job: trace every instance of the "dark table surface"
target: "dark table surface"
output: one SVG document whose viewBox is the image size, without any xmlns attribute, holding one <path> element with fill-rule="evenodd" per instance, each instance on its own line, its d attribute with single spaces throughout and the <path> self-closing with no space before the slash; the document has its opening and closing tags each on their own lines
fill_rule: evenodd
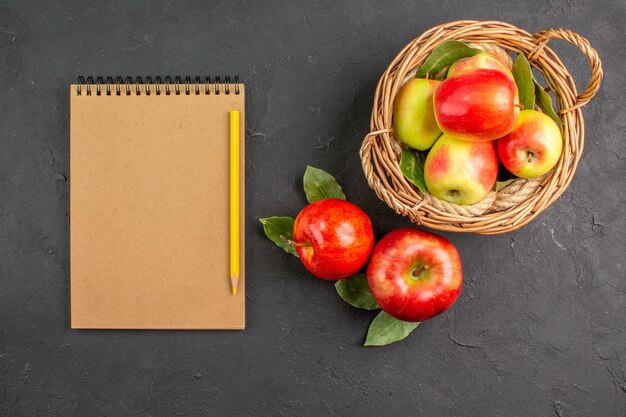
<svg viewBox="0 0 626 417">
<path fill-rule="evenodd" d="M 0 2 L 0 416 L 249 416 L 606 416 L 626 416 L 626 240 L 625 236 L 626 118 L 625 36 L 626 4 L 622 1 L 517 1 L 508 5 L 496 0 L 455 1 L 247 2 L 108 2 Z M 549 27 L 568 27 L 587 37 L 603 59 L 606 74 L 601 91 L 584 111 L 587 137 L 584 154 L 571 186 L 556 203 L 521 231 L 498 236 L 446 235 L 460 250 L 465 272 L 465 289 L 453 309 L 421 326 L 405 341 L 383 348 L 362 348 L 367 327 L 375 313 L 353 309 L 338 298 L 332 284 L 312 278 L 297 261 L 266 240 L 257 218 L 272 215 L 296 215 L 305 203 L 300 181 L 307 163 L 334 173 L 349 197 L 372 217 L 377 236 L 410 222 L 394 213 L 367 187 L 357 150 L 368 128 L 375 83 L 390 61 L 405 44 L 431 26 L 461 18 L 505 20 L 532 32 Z M 79 75 L 238 74 L 247 82 L 247 328 L 244 332 L 140 331 L 73 331 L 69 329 L 68 270 L 68 85 Z M 574 47 L 554 41 L 555 48 L 583 89 L 589 73 L 585 60 Z"/>
</svg>

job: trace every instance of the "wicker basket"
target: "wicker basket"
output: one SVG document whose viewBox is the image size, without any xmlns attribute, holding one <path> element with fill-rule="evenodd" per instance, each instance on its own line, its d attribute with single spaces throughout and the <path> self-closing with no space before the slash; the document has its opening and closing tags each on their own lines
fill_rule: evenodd
<svg viewBox="0 0 626 417">
<path fill-rule="evenodd" d="M 541 31 L 533 35 L 508 23 L 496 21 L 475 21 L 463 20 L 445 24 L 432 28 L 410 43 L 397 55 L 380 79 L 376 90 L 369 133 L 364 139 L 360 152 L 363 168 L 369 184 L 380 198 L 399 214 L 409 217 L 412 222 L 443 231 L 485 234 L 497 234 L 515 230 L 527 224 L 561 195 L 572 180 L 584 146 L 584 122 L 581 109 L 598 91 L 603 74 L 600 58 L 586 39 L 566 29 L 550 29 Z M 563 121 L 561 131 L 564 141 L 563 153 L 555 168 L 544 176 L 533 180 L 518 179 L 498 192 L 492 191 L 485 199 L 471 206 L 452 204 L 428 195 L 424 195 L 401 174 L 399 163 L 402 146 L 396 139 L 391 128 L 393 103 L 396 93 L 404 82 L 439 43 L 451 39 L 477 44 L 487 49 L 497 46 L 509 52 L 523 53 L 537 70 L 541 72 L 556 98 L 559 113 Z M 578 47 L 588 59 L 591 70 L 589 87 L 578 96 L 573 79 L 557 55 L 546 44 L 552 39 L 562 39 Z"/>
</svg>

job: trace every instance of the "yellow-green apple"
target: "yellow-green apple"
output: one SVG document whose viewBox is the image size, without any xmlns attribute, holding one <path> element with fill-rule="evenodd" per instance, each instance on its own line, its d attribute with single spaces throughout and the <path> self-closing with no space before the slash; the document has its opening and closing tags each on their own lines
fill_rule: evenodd
<svg viewBox="0 0 626 417">
<path fill-rule="evenodd" d="M 437 123 L 443 132 L 458 139 L 470 141 L 488 141 L 497 139 L 509 133 L 515 125 L 519 111 L 517 107 L 518 100 L 516 83 L 501 71 L 490 69 L 475 69 L 447 79 L 442 82 L 434 93 L 434 107 Z"/>
<path fill-rule="evenodd" d="M 371 221 L 367 214 L 354 204 L 340 199 L 329 198 L 316 201 L 306 206 L 295 219 L 293 233 L 293 242 L 290 242 L 295 248 L 303 264 L 313 275 L 326 280 L 338 280 L 351 276 L 360 270 L 368 260 L 374 245 L 374 236 Z"/>
<path fill-rule="evenodd" d="M 395 230 L 386 235 L 375 247 L 367 271 L 368 284 L 374 297 L 383 311 L 400 320 L 413 322 L 427 320 L 447 310 L 458 298 L 462 287 L 462 268 L 458 252 L 451 242 L 440 236 L 416 229 L 405 228 Z"/>
<path fill-rule="evenodd" d="M 496 146 L 496 142 L 471 142 L 457 139 L 444 133 L 430 150 L 426 159 L 424 167 L 424 177 L 428 191 L 437 197 L 449 202 L 466 205 L 475 203 L 483 199 L 493 187 L 496 181 L 498 170 L 498 160 Z"/>
<path fill-rule="evenodd" d="M 426 150 L 430 148 L 441 133 L 434 116 L 433 101 L 433 94 L 435 90 L 442 81 L 414 78 L 402 85 L 395 98 L 393 113 L 393 128 L 396 138 L 410 147 L 419 150 Z"/>
<path fill-rule="evenodd" d="M 447 78 L 449 78 L 478 69 L 491 69 L 500 71 L 507 75 L 510 79 L 514 80 L 512 72 L 509 66 L 501 59 L 487 52 L 483 52 L 473 56 L 460 59 L 450 66 L 447 73 Z"/>
<path fill-rule="evenodd" d="M 517 121 L 515 128 L 507 135 L 497 141 L 498 155 L 503 164 L 510 172 L 519 177 L 526 178 L 534 178 L 544 175 L 554 167 L 558 161 L 562 152 L 563 142 L 560 131 L 555 122 L 548 116 L 536 110 L 522 110 Z"/>
</svg>

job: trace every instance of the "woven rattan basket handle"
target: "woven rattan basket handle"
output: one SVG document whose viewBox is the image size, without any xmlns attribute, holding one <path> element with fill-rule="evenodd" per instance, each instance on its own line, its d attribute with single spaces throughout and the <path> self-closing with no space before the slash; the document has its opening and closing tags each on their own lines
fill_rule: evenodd
<svg viewBox="0 0 626 417">
<path fill-rule="evenodd" d="M 577 96 L 575 105 L 569 108 L 561 110 L 560 113 L 565 113 L 581 107 L 588 103 L 599 90 L 603 76 L 603 71 L 600 59 L 596 50 L 592 47 L 587 39 L 572 31 L 566 29 L 559 28 L 555 29 L 548 29 L 540 31 L 534 35 L 536 39 L 537 47 L 530 55 L 536 54 L 552 39 L 560 39 L 569 42 L 579 48 L 583 54 L 587 57 L 591 70 L 590 82 L 586 90 Z"/>
</svg>

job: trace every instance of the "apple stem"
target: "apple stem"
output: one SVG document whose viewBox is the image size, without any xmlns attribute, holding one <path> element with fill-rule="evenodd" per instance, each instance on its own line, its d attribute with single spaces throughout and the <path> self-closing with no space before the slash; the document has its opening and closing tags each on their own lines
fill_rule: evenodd
<svg viewBox="0 0 626 417">
<path fill-rule="evenodd" d="M 293 240 L 289 239 L 282 235 L 280 235 L 280 239 L 285 242 L 289 245 L 295 248 L 296 247 L 303 247 L 308 246 L 308 247 L 312 246 L 310 242 L 306 242 L 300 243 L 294 242 Z"/>
<path fill-rule="evenodd" d="M 524 106 L 523 105 L 518 103 L 519 104 L 514 104 L 514 107 L 516 107 L 520 109 L 524 109 Z"/>
<path fill-rule="evenodd" d="M 422 265 L 413 269 L 413 270 L 411 273 L 413 279 L 417 279 L 421 278 L 421 276 L 427 269 L 428 271 L 428 266 L 426 265 Z"/>
</svg>

